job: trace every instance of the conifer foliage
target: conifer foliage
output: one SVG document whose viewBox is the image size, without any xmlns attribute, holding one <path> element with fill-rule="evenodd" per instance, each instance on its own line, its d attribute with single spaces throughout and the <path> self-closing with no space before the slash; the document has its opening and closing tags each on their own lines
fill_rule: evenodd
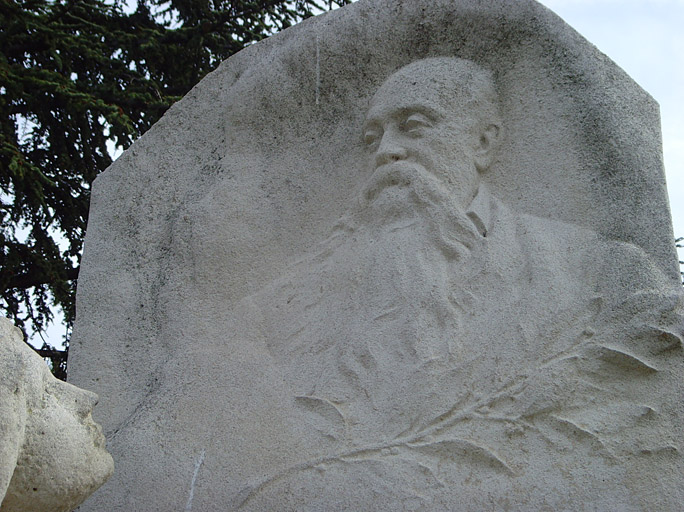
<svg viewBox="0 0 684 512">
<path fill-rule="evenodd" d="M 74 319 L 75 290 L 88 213 L 90 186 L 96 175 L 111 163 L 110 150 L 116 146 L 126 148 L 205 75 L 226 58 L 250 44 L 314 14 L 350 0 L 260 0 L 140 0 L 136 3 L 106 0 L 0 0 L 0 309 L 26 332 L 42 333 L 51 319 L 54 306 L 63 309 L 68 333 Z M 51 359 L 54 373 L 64 379 L 66 373 L 66 351 L 43 344 L 40 354 Z"/>
</svg>

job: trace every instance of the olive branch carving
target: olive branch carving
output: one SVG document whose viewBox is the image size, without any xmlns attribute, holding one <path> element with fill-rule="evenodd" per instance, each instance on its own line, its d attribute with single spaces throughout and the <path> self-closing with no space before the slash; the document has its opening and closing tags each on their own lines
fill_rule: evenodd
<svg viewBox="0 0 684 512">
<path fill-rule="evenodd" d="M 571 329 L 558 330 L 551 342 L 560 342 L 559 337 L 565 337 L 567 348 L 522 370 L 492 392 L 479 397 L 470 393 L 441 414 L 414 430 L 408 430 L 391 439 L 372 444 L 341 448 L 331 453 L 290 467 L 245 488 L 238 498 L 240 508 L 267 486 L 292 474 L 342 462 L 377 460 L 417 453 L 434 458 L 448 457 L 486 465 L 492 470 L 512 476 L 516 476 L 516 466 L 496 449 L 497 440 L 478 441 L 472 431 L 481 422 L 504 424 L 517 429 L 534 431 L 554 446 L 561 444 L 557 434 L 568 430 L 585 436 L 601 448 L 600 453 L 610 459 L 619 459 L 622 452 L 669 450 L 679 451 L 669 439 L 653 438 L 656 429 L 639 427 L 660 419 L 654 407 L 622 395 L 622 387 L 626 381 L 638 382 L 659 372 L 657 361 L 683 349 L 681 298 L 679 294 L 666 297 L 656 292 L 639 292 L 616 307 L 606 307 L 599 298 L 590 310 L 574 318 Z M 297 405 L 308 411 L 324 425 L 343 425 L 346 420 L 343 410 L 324 398 L 305 396 L 295 398 Z M 636 428 L 644 431 L 639 446 L 626 446 L 611 438 L 622 431 Z M 592 326 L 610 326 L 597 333 Z M 426 468 L 437 482 L 441 482 L 430 468 Z"/>
</svg>

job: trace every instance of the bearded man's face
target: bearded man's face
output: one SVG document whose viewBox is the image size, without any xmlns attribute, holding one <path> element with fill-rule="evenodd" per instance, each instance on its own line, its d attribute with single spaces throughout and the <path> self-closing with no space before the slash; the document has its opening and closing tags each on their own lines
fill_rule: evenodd
<svg viewBox="0 0 684 512">
<path fill-rule="evenodd" d="M 363 136 L 368 153 L 369 167 L 372 173 L 364 191 L 364 199 L 374 206 L 399 212 L 413 203 L 429 202 L 433 203 L 445 198 L 461 210 L 465 210 L 477 191 L 479 180 L 474 158 L 478 147 L 477 121 L 472 113 L 467 111 L 467 98 L 460 98 L 457 91 L 444 91 L 444 80 L 438 80 L 426 73 L 421 75 L 416 69 L 403 69 L 393 75 L 382 85 L 373 98 L 365 122 Z"/>
</svg>

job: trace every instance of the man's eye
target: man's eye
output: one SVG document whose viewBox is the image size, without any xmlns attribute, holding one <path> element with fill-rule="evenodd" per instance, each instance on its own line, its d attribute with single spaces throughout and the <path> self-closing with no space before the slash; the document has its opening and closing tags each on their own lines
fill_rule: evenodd
<svg viewBox="0 0 684 512">
<path fill-rule="evenodd" d="M 424 115 L 419 113 L 415 113 L 408 116 L 404 122 L 403 125 L 404 130 L 409 133 L 413 133 L 417 134 L 420 130 L 424 128 L 431 127 L 432 123 L 430 119 Z"/>
<path fill-rule="evenodd" d="M 380 137 L 380 133 L 374 130 L 367 130 L 364 134 L 364 143 L 368 146 L 372 146 L 377 143 Z"/>
</svg>

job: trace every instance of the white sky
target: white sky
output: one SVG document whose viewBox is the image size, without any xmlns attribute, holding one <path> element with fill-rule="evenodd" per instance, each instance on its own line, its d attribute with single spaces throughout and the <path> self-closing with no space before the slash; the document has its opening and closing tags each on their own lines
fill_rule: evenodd
<svg viewBox="0 0 684 512">
<path fill-rule="evenodd" d="M 675 236 L 684 236 L 684 96 L 684 0 L 540 0 L 615 62 L 658 101 L 661 110 L 664 158 Z M 684 250 L 679 254 L 684 257 Z"/>
</svg>

